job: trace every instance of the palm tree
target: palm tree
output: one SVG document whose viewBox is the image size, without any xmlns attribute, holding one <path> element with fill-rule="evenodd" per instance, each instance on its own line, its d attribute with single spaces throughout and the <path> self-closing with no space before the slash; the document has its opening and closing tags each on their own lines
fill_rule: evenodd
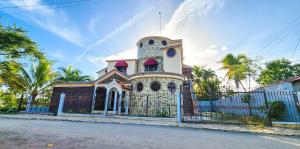
<svg viewBox="0 0 300 149">
<path fill-rule="evenodd" d="M 217 76 L 213 70 L 209 69 L 205 69 L 201 67 L 197 66 L 194 66 L 193 70 L 193 74 L 194 82 L 195 86 L 194 86 L 197 96 L 203 99 L 211 99 L 215 98 L 215 99 L 219 96 L 220 90 L 220 86 L 221 82 L 217 77 Z"/>
<path fill-rule="evenodd" d="M 56 74 L 52 72 L 52 62 L 49 61 L 45 59 L 40 59 L 39 61 L 38 59 L 38 64 L 34 64 L 34 62 L 28 70 L 26 67 L 19 63 L 14 61 L 8 61 L 1 63 L 1 66 L 0 77 L 3 81 L 6 86 L 12 91 L 21 95 L 19 102 L 18 110 L 19 110 L 24 96 L 26 94 L 32 96 L 32 100 L 34 101 L 37 95 L 45 92 L 51 89 L 51 85 L 54 83 L 54 79 L 56 75 Z"/>
<path fill-rule="evenodd" d="M 228 54 L 219 62 L 224 66 L 220 69 L 224 69 L 227 70 L 226 74 L 225 76 L 229 79 L 234 81 L 237 89 L 241 86 L 245 92 L 246 90 L 243 84 L 242 85 L 242 80 L 246 79 L 247 77 L 252 71 L 251 64 L 252 66 L 252 60 L 245 55 L 241 54 L 239 54 L 236 56 L 235 56 L 232 54 Z"/>
<path fill-rule="evenodd" d="M 64 67 L 59 68 L 60 72 L 59 74 L 58 81 L 66 82 L 81 81 L 91 81 L 91 77 L 87 75 L 82 75 L 82 72 L 81 71 L 77 69 L 73 69 L 73 68 L 71 65 L 66 68 L 62 68 Z"/>
</svg>

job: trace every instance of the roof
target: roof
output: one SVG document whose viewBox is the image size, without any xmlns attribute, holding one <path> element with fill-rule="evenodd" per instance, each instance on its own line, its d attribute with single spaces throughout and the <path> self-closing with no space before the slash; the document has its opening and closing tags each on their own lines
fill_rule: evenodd
<svg viewBox="0 0 300 149">
<path fill-rule="evenodd" d="M 297 77 L 292 77 L 285 80 L 280 81 L 277 83 L 290 82 L 299 81 L 300 80 L 300 76 L 295 76 Z"/>
<path fill-rule="evenodd" d="M 192 70 L 193 67 L 189 65 L 183 64 L 182 67 L 185 68 L 191 68 Z"/>
</svg>

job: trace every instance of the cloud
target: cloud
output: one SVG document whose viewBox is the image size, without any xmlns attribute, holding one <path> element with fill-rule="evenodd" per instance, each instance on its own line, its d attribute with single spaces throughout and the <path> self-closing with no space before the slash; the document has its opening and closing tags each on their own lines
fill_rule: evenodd
<svg viewBox="0 0 300 149">
<path fill-rule="evenodd" d="M 176 33 L 176 28 L 181 27 L 180 24 L 181 24 L 186 21 L 186 19 L 193 17 L 200 17 L 200 18 L 206 15 L 207 15 L 208 12 L 215 8 L 217 10 L 219 10 L 222 6 L 223 8 L 223 2 L 220 0 L 185 0 L 185 1 L 181 3 L 175 11 L 168 23 L 165 26 L 165 28 L 163 32 L 166 35 L 171 35 L 175 33 Z"/>
<path fill-rule="evenodd" d="M 218 45 L 214 44 L 212 45 L 208 35 L 203 35 L 206 33 L 201 32 L 201 28 L 199 25 L 204 18 L 212 12 L 218 12 L 223 6 L 223 0 L 186 0 L 181 3 L 174 12 L 170 19 L 164 27 L 163 31 L 163 35 L 172 38 L 178 38 L 183 39 L 184 55 L 184 63 L 190 65 L 204 65 L 208 67 L 212 68 L 216 70 L 219 68 L 218 60 L 221 54 L 220 49 L 217 49 Z"/>
<path fill-rule="evenodd" d="M 227 51 L 229 49 L 225 46 L 223 46 L 219 49 L 222 51 Z"/>
<path fill-rule="evenodd" d="M 125 30 L 131 26 L 140 19 L 146 14 L 155 8 L 153 7 L 152 7 L 148 9 L 147 10 L 140 13 L 138 13 L 132 17 L 132 18 L 128 20 L 120 26 L 118 27 L 108 34 L 107 34 L 102 38 L 98 40 L 86 48 L 82 53 L 71 65 L 72 65 L 79 61 L 88 51 L 101 44 L 104 43 L 112 38 Z"/>
<path fill-rule="evenodd" d="M 15 14 L 16 13 L 5 10 L 5 12 L 15 17 L 26 22 L 35 24 L 42 28 L 59 36 L 64 39 L 77 45 L 82 47 L 84 46 L 84 42 L 82 38 L 76 25 L 70 21 L 68 16 L 64 13 L 64 11 L 57 9 L 55 10 L 50 7 L 46 5 L 40 5 L 44 3 L 40 0 L 25 0 L 21 1 L 11 0 L 6 3 L 12 6 L 25 6 L 34 5 L 31 7 L 23 7 L 17 8 L 23 12 Z"/>
<path fill-rule="evenodd" d="M 137 57 L 136 52 L 137 54 L 137 50 L 136 48 L 132 48 L 127 50 L 126 50 L 113 55 L 105 56 L 104 57 L 102 56 L 87 55 L 85 56 L 85 60 L 86 60 L 96 66 L 98 70 L 99 69 L 107 66 L 103 66 L 106 64 L 106 60 L 111 60 L 128 59 L 136 59 Z"/>
</svg>

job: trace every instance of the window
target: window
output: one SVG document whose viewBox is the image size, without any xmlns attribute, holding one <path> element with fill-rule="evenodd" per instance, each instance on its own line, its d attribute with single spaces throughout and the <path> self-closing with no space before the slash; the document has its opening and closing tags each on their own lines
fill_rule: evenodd
<svg viewBox="0 0 300 149">
<path fill-rule="evenodd" d="M 157 71 L 158 70 L 158 66 L 156 65 L 147 65 L 146 67 L 145 65 L 145 70 L 146 72 Z"/>
<path fill-rule="evenodd" d="M 168 85 L 168 90 L 172 93 L 174 93 L 176 90 L 176 84 L 173 82 L 169 82 Z"/>
<path fill-rule="evenodd" d="M 150 39 L 149 42 L 150 45 L 153 45 L 154 44 L 154 40 Z"/>
<path fill-rule="evenodd" d="M 169 48 L 167 52 L 167 54 L 170 58 L 171 57 L 175 56 L 176 52 L 174 48 Z"/>
<path fill-rule="evenodd" d="M 140 92 L 141 91 L 143 90 L 143 83 L 142 82 L 138 82 L 136 86 L 136 90 Z"/>
<path fill-rule="evenodd" d="M 143 43 L 141 42 L 139 45 L 140 49 L 141 48 L 143 47 Z"/>
<path fill-rule="evenodd" d="M 161 87 L 160 83 L 157 81 L 153 81 L 150 86 L 153 92 L 154 91 L 159 91 Z"/>
<path fill-rule="evenodd" d="M 122 74 L 126 74 L 126 67 L 117 67 L 117 69 L 118 71 L 124 73 Z"/>
<path fill-rule="evenodd" d="M 164 39 L 162 42 L 162 45 L 166 46 L 167 44 L 167 43 Z"/>
</svg>

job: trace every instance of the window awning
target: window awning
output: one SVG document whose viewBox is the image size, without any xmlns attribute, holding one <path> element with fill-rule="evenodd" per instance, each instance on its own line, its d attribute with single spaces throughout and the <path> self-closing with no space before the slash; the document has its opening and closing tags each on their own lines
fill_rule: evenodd
<svg viewBox="0 0 300 149">
<path fill-rule="evenodd" d="M 128 65 L 126 61 L 122 60 L 118 60 L 115 64 L 114 66 L 117 67 L 128 67 Z"/>
<path fill-rule="evenodd" d="M 158 65 L 158 63 L 155 59 L 151 58 L 149 58 L 149 59 L 145 61 L 144 66 L 153 65 Z"/>
</svg>

